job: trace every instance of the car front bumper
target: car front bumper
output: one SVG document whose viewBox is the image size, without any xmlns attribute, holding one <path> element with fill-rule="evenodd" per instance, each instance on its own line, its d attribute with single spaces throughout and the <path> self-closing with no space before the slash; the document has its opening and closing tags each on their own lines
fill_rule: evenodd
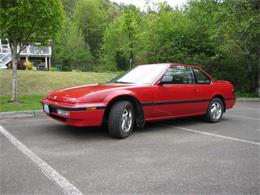
<svg viewBox="0 0 260 195">
<path fill-rule="evenodd" d="M 43 106 L 43 109 L 48 116 L 60 122 L 73 126 L 101 126 L 103 121 L 103 117 L 105 110 L 105 106 L 101 104 L 92 104 L 94 103 L 88 104 L 72 104 L 61 102 L 55 101 L 45 98 L 40 100 L 43 105 L 48 105 L 49 111 L 47 113 Z M 67 115 L 58 113 L 58 110 L 64 111 L 64 112 L 69 114 Z"/>
</svg>

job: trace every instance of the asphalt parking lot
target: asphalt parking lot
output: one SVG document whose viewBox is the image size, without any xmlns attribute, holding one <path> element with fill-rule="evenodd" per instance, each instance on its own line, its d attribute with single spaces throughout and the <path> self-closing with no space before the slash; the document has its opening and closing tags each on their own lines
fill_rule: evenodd
<svg viewBox="0 0 260 195">
<path fill-rule="evenodd" d="M 64 194 L 68 193 L 75 194 L 260 194 L 260 102 L 238 102 L 234 109 L 227 112 L 220 123 L 213 124 L 204 122 L 197 118 L 190 118 L 150 123 L 141 129 L 136 129 L 129 138 L 122 140 L 112 139 L 104 128 L 78 128 L 66 126 L 44 116 L 0 120 L 1 127 L 0 138 L 0 171 L 1 175 L 0 184 L 0 194 Z"/>
</svg>

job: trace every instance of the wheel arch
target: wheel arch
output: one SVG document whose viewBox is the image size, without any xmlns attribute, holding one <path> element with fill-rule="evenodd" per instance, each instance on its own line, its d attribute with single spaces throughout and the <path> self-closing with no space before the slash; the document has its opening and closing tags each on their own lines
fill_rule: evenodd
<svg viewBox="0 0 260 195">
<path fill-rule="evenodd" d="M 121 101 L 127 101 L 131 102 L 134 108 L 135 116 L 135 121 L 138 127 L 143 127 L 145 122 L 144 119 L 144 114 L 141 103 L 140 102 L 136 97 L 126 94 L 128 95 L 120 95 L 115 97 L 110 100 L 106 107 L 103 118 L 103 124 L 107 122 L 108 120 L 109 113 L 112 107 L 116 102 Z"/>
<path fill-rule="evenodd" d="M 221 99 L 222 103 L 223 101 L 224 109 L 224 113 L 226 110 L 226 105 L 225 100 L 223 96 L 219 94 L 216 94 L 216 96 L 215 94 L 211 100 L 215 98 L 217 98 Z"/>
</svg>

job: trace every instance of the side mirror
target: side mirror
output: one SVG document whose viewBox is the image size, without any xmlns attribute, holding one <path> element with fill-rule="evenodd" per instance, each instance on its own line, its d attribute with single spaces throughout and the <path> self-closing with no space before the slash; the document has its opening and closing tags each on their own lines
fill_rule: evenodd
<svg viewBox="0 0 260 195">
<path fill-rule="evenodd" d="M 168 76 L 164 75 L 159 82 L 158 85 L 171 84 L 173 80 L 173 76 Z"/>
</svg>

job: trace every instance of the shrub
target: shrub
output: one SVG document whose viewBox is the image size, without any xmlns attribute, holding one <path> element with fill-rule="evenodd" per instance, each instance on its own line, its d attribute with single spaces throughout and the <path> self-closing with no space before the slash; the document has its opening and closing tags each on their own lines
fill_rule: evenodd
<svg viewBox="0 0 260 195">
<path fill-rule="evenodd" d="M 33 65 L 30 61 L 26 61 L 25 60 L 24 65 L 27 71 L 28 70 L 32 70 L 33 66 Z"/>
</svg>

